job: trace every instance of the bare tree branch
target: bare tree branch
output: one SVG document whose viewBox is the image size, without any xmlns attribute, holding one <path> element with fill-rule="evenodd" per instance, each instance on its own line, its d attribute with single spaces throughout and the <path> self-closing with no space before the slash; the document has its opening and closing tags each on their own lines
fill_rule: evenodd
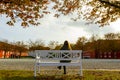
<svg viewBox="0 0 120 80">
<path fill-rule="evenodd" d="M 107 0 L 99 0 L 103 5 L 104 3 L 108 5 L 113 7 L 118 8 L 120 9 L 120 1 L 115 0 L 117 1 L 113 0 L 115 1 L 111 0 L 113 1 Z"/>
</svg>

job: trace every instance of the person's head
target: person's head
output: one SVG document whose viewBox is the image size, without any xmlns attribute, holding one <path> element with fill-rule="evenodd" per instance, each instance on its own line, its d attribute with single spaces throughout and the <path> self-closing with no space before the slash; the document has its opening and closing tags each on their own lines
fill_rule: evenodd
<svg viewBox="0 0 120 80">
<path fill-rule="evenodd" d="M 63 50 L 72 50 L 72 49 L 68 41 L 66 40 L 65 40 L 62 48 L 60 49 Z"/>
<path fill-rule="evenodd" d="M 69 44 L 67 40 L 65 42 L 64 40 L 64 45 L 68 45 Z"/>
</svg>

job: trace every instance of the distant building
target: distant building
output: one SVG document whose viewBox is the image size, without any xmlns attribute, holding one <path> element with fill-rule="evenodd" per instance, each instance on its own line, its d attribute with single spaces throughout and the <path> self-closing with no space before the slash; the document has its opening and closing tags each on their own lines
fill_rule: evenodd
<svg viewBox="0 0 120 80">
<path fill-rule="evenodd" d="M 0 58 L 4 58 L 4 56 L 2 55 L 4 55 L 2 50 L 0 50 Z"/>
<path fill-rule="evenodd" d="M 96 44 L 97 48 L 96 46 L 95 58 L 106 59 L 120 59 L 120 40 L 98 40 Z"/>
<path fill-rule="evenodd" d="M 104 59 L 120 59 L 120 52 L 100 52 L 97 54 L 97 58 Z"/>
<path fill-rule="evenodd" d="M 94 59 L 95 57 L 95 52 L 93 51 L 83 51 L 82 55 L 84 59 Z"/>
<path fill-rule="evenodd" d="M 20 54 L 16 52 L 17 53 L 8 51 L 6 54 L 5 58 L 18 58 Z M 5 52 L 1 50 L 0 51 L 0 58 L 4 58 L 4 56 Z M 28 56 L 28 53 L 27 52 L 23 52 L 21 55 L 21 57 L 26 56 Z"/>
<path fill-rule="evenodd" d="M 87 49 L 84 51 L 83 52 L 82 56 L 83 54 L 83 58 L 90 58 L 105 59 L 120 59 L 120 40 L 97 40 L 94 44 L 92 43 L 93 46 L 89 46 L 91 45 L 87 46 L 88 48 L 89 49 Z M 94 47 L 92 48 L 89 47 Z"/>
</svg>

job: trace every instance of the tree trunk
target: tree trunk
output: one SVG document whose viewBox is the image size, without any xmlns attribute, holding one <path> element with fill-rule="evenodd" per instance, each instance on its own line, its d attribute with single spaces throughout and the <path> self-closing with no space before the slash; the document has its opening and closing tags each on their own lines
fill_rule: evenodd
<svg viewBox="0 0 120 80">
<path fill-rule="evenodd" d="M 6 57 L 6 50 L 4 54 L 4 60 Z"/>
<path fill-rule="evenodd" d="M 19 58 L 21 58 L 21 56 L 22 52 L 20 52 Z"/>
</svg>

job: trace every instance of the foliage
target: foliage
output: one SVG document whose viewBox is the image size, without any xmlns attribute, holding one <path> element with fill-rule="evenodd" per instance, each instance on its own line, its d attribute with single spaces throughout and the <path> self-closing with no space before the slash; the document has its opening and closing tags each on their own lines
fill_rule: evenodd
<svg viewBox="0 0 120 80">
<path fill-rule="evenodd" d="M 87 40 L 85 37 L 79 37 L 77 41 L 76 40 L 76 44 L 75 44 L 73 49 L 79 50 L 81 50 L 79 49 L 84 50 L 84 46 Z"/>
<path fill-rule="evenodd" d="M 118 39 L 119 41 L 120 37 L 120 33 L 108 33 L 104 35 L 104 38 L 107 40 L 111 40 Z"/>
<path fill-rule="evenodd" d="M 29 44 L 29 48 L 30 52 L 32 50 L 49 50 L 50 48 L 49 47 L 45 47 L 44 41 L 40 40 L 32 41 L 30 39 Z"/>
<path fill-rule="evenodd" d="M 84 71 L 84 75 L 85 76 L 81 77 L 75 74 L 65 75 L 58 75 L 54 74 L 54 70 L 52 74 L 46 74 L 48 75 L 44 74 L 40 74 L 37 78 L 37 80 L 120 80 L 120 78 L 119 73 L 120 75 L 119 71 L 102 71 L 94 70 L 96 71 L 89 70 L 91 71 Z M 33 76 L 33 71 L 20 71 L 6 70 L 0 70 L 0 80 L 34 80 L 35 78 Z"/>
<path fill-rule="evenodd" d="M 4 53 L 4 58 L 6 58 L 6 54 L 8 51 L 15 52 L 19 52 L 20 53 L 20 57 L 22 52 L 26 52 L 27 50 L 26 45 L 22 42 L 16 42 L 20 44 L 15 44 L 3 41 L 1 41 L 0 44 L 0 50 L 2 50 L 6 53 Z"/>
<path fill-rule="evenodd" d="M 116 0 L 92 0 L 86 4 L 90 6 L 90 8 L 86 9 L 86 12 L 85 17 L 86 15 L 85 19 L 90 21 L 92 23 L 100 24 L 100 26 L 108 25 L 110 22 L 113 22 L 120 18 L 120 1 Z M 88 13 L 87 11 L 88 9 Z"/>
<path fill-rule="evenodd" d="M 2 42 L 1 40 L 0 45 L 0 50 L 3 50 L 4 52 L 4 58 L 6 58 L 6 52 L 11 51 L 13 47 L 13 45 L 11 45 L 7 42 Z"/>
<path fill-rule="evenodd" d="M 58 44 L 58 42 L 56 41 L 50 41 L 48 44 L 48 45 L 51 49 L 55 49 L 55 48 Z"/>
<path fill-rule="evenodd" d="M 14 49 L 13 47 L 14 51 L 18 51 L 19 53 L 19 57 L 21 57 L 22 53 L 23 52 L 27 52 L 28 51 L 27 46 L 26 44 L 25 46 L 25 43 L 21 41 L 16 42 L 14 45 L 13 43 L 14 47 Z"/>
<path fill-rule="evenodd" d="M 34 25 L 38 25 L 39 23 L 40 22 L 35 22 L 39 19 L 37 18 L 42 18 L 43 16 L 44 11 L 42 10 L 46 10 L 47 5 L 46 7 L 46 5 L 48 1 L 46 0 L 1 0 L 0 3 L 0 14 L 6 14 L 6 17 L 10 17 L 12 19 L 6 23 L 12 26 L 13 26 L 16 21 L 16 20 L 20 19 L 22 22 L 21 21 L 21 26 L 25 26 L 24 27 L 28 26 L 28 23 Z M 43 13 L 41 14 L 38 12 L 43 11 Z"/>
<path fill-rule="evenodd" d="M 18 19 L 21 20 L 21 26 L 25 27 L 31 25 L 38 25 L 40 24 L 39 19 L 43 18 L 46 14 L 48 14 L 53 13 L 52 11 L 54 10 L 54 15 L 55 17 L 59 17 L 61 14 L 66 15 L 77 13 L 77 17 L 74 17 L 73 20 L 81 19 L 82 18 L 91 22 L 88 23 L 93 23 L 100 24 L 100 26 L 103 26 L 115 21 L 119 18 L 120 18 L 120 1 L 116 0 L 83 0 L 0 0 L 0 14 L 4 14 L 7 15 L 5 16 L 11 18 L 9 19 L 11 20 L 6 23 L 12 26 L 16 23 Z M 52 7 L 52 8 L 49 7 L 53 6 Z"/>
</svg>

